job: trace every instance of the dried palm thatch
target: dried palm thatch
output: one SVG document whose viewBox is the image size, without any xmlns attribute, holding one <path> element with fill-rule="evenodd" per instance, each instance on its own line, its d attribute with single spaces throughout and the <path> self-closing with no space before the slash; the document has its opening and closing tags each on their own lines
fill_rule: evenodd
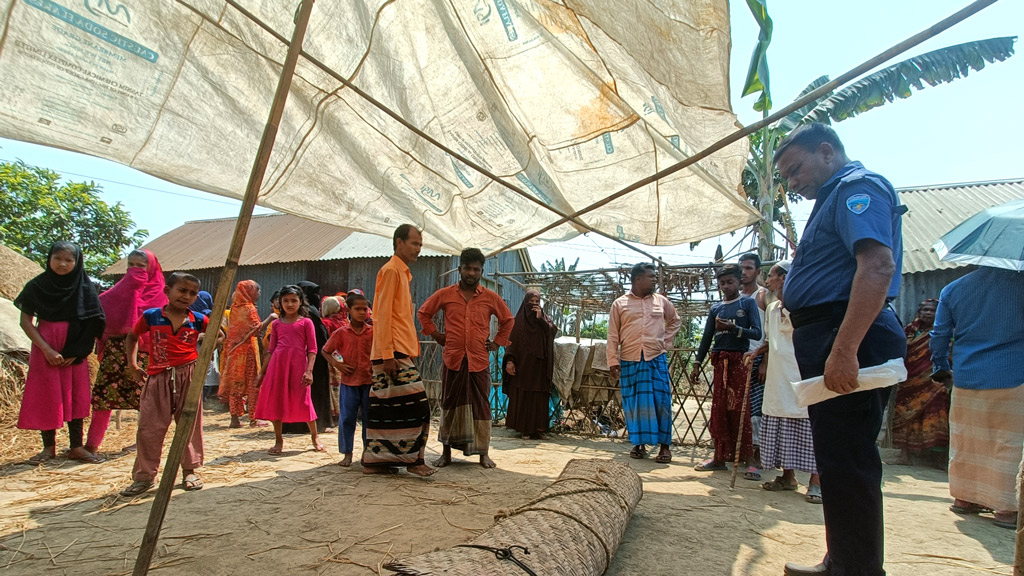
<svg viewBox="0 0 1024 576">
<path fill-rule="evenodd" d="M 27 356 L 17 355 L 0 354 L 0 429 L 13 428 L 17 418 L 21 403 L 25 380 L 28 371 Z"/>
<path fill-rule="evenodd" d="M 632 513 L 642 496 L 642 481 L 636 473 L 626 465 L 608 460 L 570 460 L 561 474 L 540 496 L 515 510 L 499 512 L 496 516 L 497 523 L 468 543 L 446 550 L 428 553 L 386 564 L 383 568 L 408 576 L 444 575 L 451 576 L 488 574 L 494 576 L 523 576 L 527 574 L 559 576 L 598 576 L 604 574 L 620 542 Z"/>
<path fill-rule="evenodd" d="M 0 245 L 0 296 L 7 299 L 12 300 L 19 294 L 26 283 L 34 277 L 44 271 L 39 265 L 6 246 Z"/>
</svg>

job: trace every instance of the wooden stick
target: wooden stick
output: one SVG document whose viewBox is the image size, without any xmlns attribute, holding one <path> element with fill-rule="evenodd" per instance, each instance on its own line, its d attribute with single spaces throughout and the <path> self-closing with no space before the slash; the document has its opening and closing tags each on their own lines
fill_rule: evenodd
<svg viewBox="0 0 1024 576">
<path fill-rule="evenodd" d="M 1016 532 L 1014 570 L 1014 576 L 1024 576 L 1024 454 L 1022 454 L 1021 466 L 1018 473 L 1019 488 L 1017 492 L 1018 500 L 1018 516 Z"/>
<path fill-rule="evenodd" d="M 250 176 L 224 267 L 215 293 L 214 304 L 183 408 L 163 471 L 133 572 L 133 576 L 145 576 L 148 572 L 181 460 L 195 425 L 207 369 L 212 358 L 221 321 L 237 268 L 249 224 L 271 155 L 313 4 L 315 0 L 301 0 L 291 42 Z"/>
<path fill-rule="evenodd" d="M 694 155 L 684 160 L 626 187 L 539 230 L 502 247 L 491 254 L 495 254 L 509 249 L 521 243 L 537 237 L 571 220 L 578 224 L 581 216 L 605 205 L 634 191 L 690 166 L 735 142 L 781 119 L 809 103 L 819 99 L 852 80 L 917 45 L 929 39 L 996 2 L 998 0 L 977 0 L 961 10 L 923 31 L 894 46 L 802 97 L 775 113 L 743 128 L 721 139 Z"/>
<path fill-rule="evenodd" d="M 747 406 L 749 401 L 750 383 L 749 372 L 745 380 L 742 404 L 734 457 L 734 467 L 731 475 L 730 486 L 730 490 L 734 489 L 737 477 L 741 455 L 742 441 L 745 421 L 747 417 Z M 725 378 L 723 378 L 723 385 L 728 377 L 728 360 L 724 358 L 725 366 Z"/>
</svg>

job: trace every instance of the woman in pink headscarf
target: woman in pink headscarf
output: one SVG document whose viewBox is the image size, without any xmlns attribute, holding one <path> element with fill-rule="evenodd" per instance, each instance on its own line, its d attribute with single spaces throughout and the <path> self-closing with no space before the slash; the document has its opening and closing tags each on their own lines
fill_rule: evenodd
<svg viewBox="0 0 1024 576">
<path fill-rule="evenodd" d="M 107 318 L 106 327 L 98 346 L 100 367 L 92 393 L 92 418 L 87 436 L 86 449 L 93 453 L 97 452 L 107 430 L 112 410 L 129 409 L 138 410 L 141 391 L 144 380 L 128 374 L 124 342 L 127 336 L 143 313 L 148 309 L 162 307 L 167 303 L 164 275 L 156 256 L 148 250 L 134 250 L 127 258 L 127 272 L 113 287 L 98 296 Z M 145 334 L 139 342 L 139 362 L 144 371 L 148 361 L 149 340 Z"/>
</svg>

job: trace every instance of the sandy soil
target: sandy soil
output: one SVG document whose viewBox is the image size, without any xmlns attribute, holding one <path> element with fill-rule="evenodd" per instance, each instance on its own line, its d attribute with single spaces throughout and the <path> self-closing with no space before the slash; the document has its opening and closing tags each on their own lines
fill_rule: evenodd
<svg viewBox="0 0 1024 576">
<path fill-rule="evenodd" d="M 542 442 L 524 441 L 497 427 L 491 453 L 499 468 L 485 471 L 473 461 L 460 461 L 425 480 L 405 473 L 392 477 L 362 475 L 360 467 L 341 468 L 332 437 L 327 454 L 311 452 L 308 436 L 287 436 L 284 455 L 275 457 L 265 454 L 273 435 L 266 428 L 230 430 L 226 413 L 206 409 L 206 489 L 190 493 L 175 488 L 151 571 L 163 575 L 389 574 L 379 566 L 387 560 L 460 544 L 491 525 L 494 513 L 529 501 L 553 480 L 570 458 L 610 458 L 629 463 L 643 478 L 645 492 L 607 574 L 618 576 L 677 574 L 779 576 L 785 561 L 816 563 L 824 552 L 821 507 L 806 503 L 801 492 L 767 493 L 754 482 L 739 479 L 735 490 L 729 491 L 729 473 L 697 473 L 691 466 L 708 455 L 702 448 L 676 447 L 672 465 L 628 459 L 624 442 L 558 436 Z M 5 574 L 130 574 L 148 516 L 153 493 L 131 501 L 116 494 L 129 483 L 133 454 L 109 452 L 103 465 L 86 465 L 58 459 L 40 468 L 12 460 L 10 451 L 0 458 L 0 566 Z M 950 512 L 945 473 L 924 467 L 886 466 L 887 572 L 893 576 L 920 575 L 1011 574 L 1014 531 L 994 527 L 987 517 L 960 517 Z M 114 451 L 131 442 L 129 418 L 105 447 Z M 428 459 L 440 453 L 438 443 L 430 442 Z"/>
</svg>

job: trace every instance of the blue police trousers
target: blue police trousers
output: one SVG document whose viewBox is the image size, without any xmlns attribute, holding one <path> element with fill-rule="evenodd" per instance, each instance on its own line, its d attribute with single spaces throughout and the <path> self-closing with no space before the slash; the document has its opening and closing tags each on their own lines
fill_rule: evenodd
<svg viewBox="0 0 1024 576">
<path fill-rule="evenodd" d="M 830 568 L 830 576 L 883 576 L 884 532 L 881 485 L 882 465 L 876 443 L 891 388 L 851 393 L 808 407 L 816 460 L 820 475 L 827 548 L 826 562 Z M 796 357 L 803 379 L 822 375 L 845 311 L 845 302 L 826 313 L 798 322 L 799 311 L 794 312 L 793 340 Z M 887 307 L 875 320 L 861 343 L 857 356 L 861 368 L 877 365 L 906 355 L 906 340 L 904 332 L 893 312 Z"/>
</svg>

